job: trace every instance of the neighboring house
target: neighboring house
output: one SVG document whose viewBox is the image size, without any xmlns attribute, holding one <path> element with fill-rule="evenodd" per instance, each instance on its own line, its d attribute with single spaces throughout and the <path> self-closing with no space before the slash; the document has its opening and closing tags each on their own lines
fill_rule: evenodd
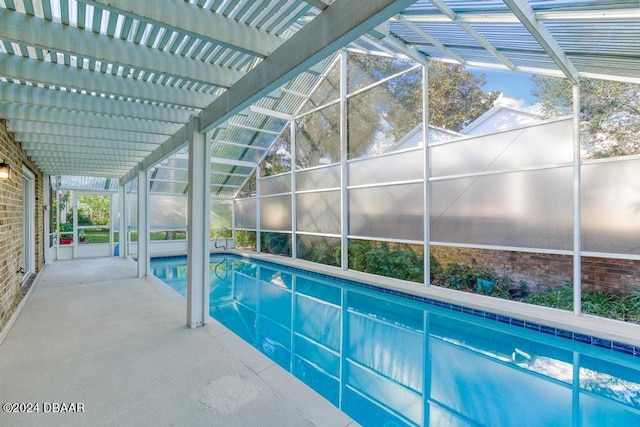
<svg viewBox="0 0 640 427">
<path fill-rule="evenodd" d="M 540 115 L 531 109 L 519 109 L 503 105 L 496 105 L 468 125 L 459 132 L 456 132 L 433 126 L 429 126 L 429 142 L 434 143 L 446 141 L 465 136 L 494 132 L 532 123 L 541 120 Z M 390 152 L 420 147 L 422 146 L 422 124 L 420 124 L 401 139 L 384 151 Z"/>
<path fill-rule="evenodd" d="M 474 135 L 502 130 L 508 129 L 516 126 L 528 124 L 541 119 L 539 114 L 529 109 L 518 109 L 502 105 L 496 105 L 462 129 L 460 133 L 464 135 Z"/>
<path fill-rule="evenodd" d="M 422 124 L 420 124 L 414 128 L 402 138 L 394 144 L 386 149 L 385 152 L 391 152 L 413 148 L 422 147 Z M 433 126 L 429 126 L 429 140 L 432 142 L 441 142 L 450 140 L 464 136 L 463 134 L 456 132 Z"/>
</svg>

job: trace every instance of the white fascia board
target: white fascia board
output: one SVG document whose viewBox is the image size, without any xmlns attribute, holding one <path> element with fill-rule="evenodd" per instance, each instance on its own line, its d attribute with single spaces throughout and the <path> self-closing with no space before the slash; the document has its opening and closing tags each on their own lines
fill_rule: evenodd
<svg viewBox="0 0 640 427">
<path fill-rule="evenodd" d="M 139 20 L 143 23 L 148 23 L 166 28 L 170 31 L 174 31 L 255 56 L 263 58 L 267 56 L 282 44 L 284 40 L 269 33 L 251 26 L 223 16 L 211 11 L 186 2 L 166 0 L 154 0 L 152 8 L 148 2 L 125 0 L 81 0 L 85 3 L 115 13 L 123 15 Z"/>
<path fill-rule="evenodd" d="M 199 109 L 211 102 L 215 95 L 173 87 L 142 80 L 117 76 L 112 74 L 86 70 L 75 67 L 0 53 L 0 74 L 8 79 L 40 83 L 68 88 L 74 88 L 88 92 L 101 93 L 129 98 Z"/>
<path fill-rule="evenodd" d="M 178 124 L 122 117 L 116 117 L 83 112 L 76 110 L 69 110 L 46 107 L 41 107 L 29 105 L 11 104 L 6 104 L 0 103 L 0 117 L 10 120 L 23 120 L 35 122 L 52 123 L 67 125 L 75 125 L 79 123 L 87 127 L 127 131 L 132 132 L 140 132 L 149 134 L 170 135 L 179 129 L 180 125 Z"/>
<path fill-rule="evenodd" d="M 48 89 L 5 82 L 0 82 L 0 102 L 3 102 L 82 111 L 89 113 L 101 114 L 182 124 L 188 121 L 189 117 L 195 113 L 196 109 L 175 108 L 167 106 L 154 105 L 147 103 L 129 101 L 121 99 L 111 98 L 60 90 Z"/>
<path fill-rule="evenodd" d="M 146 151 L 149 152 L 158 147 L 161 144 L 154 144 L 105 139 L 89 138 L 82 138 L 56 135 L 20 133 L 15 133 L 16 140 L 21 142 L 23 146 L 45 146 L 49 145 L 58 146 L 66 146 L 71 147 L 76 146 L 81 147 L 110 148 L 120 150 Z"/>
<path fill-rule="evenodd" d="M 62 157 L 58 158 L 54 156 L 44 155 L 33 155 L 33 161 L 37 163 L 43 162 L 43 164 L 56 165 L 60 167 L 83 167 L 92 168 L 97 167 L 97 168 L 105 166 L 114 168 L 125 169 L 135 163 L 135 161 L 123 161 L 119 159 L 82 158 L 76 158 L 70 159 Z"/>
<path fill-rule="evenodd" d="M 120 157 L 124 159 L 134 157 L 143 157 L 149 154 L 149 151 L 143 150 L 122 150 L 115 148 L 109 148 L 85 146 L 76 146 L 28 143 L 23 143 L 22 148 L 32 154 L 39 154 L 46 155 L 57 154 L 74 156 L 76 154 L 86 154 L 111 156 L 111 155 Z"/>
<path fill-rule="evenodd" d="M 7 120 L 7 131 L 14 133 L 27 133 L 66 136 L 82 138 L 92 138 L 112 140 L 158 144 L 165 140 L 167 136 L 133 132 L 96 128 L 74 125 L 67 125 L 51 123 L 47 123 L 19 120 Z"/>
</svg>

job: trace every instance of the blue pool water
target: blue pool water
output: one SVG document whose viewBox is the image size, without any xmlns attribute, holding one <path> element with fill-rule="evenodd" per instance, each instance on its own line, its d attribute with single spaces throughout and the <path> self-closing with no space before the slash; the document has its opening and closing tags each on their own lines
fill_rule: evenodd
<svg viewBox="0 0 640 427">
<path fill-rule="evenodd" d="M 474 315 L 375 291 L 366 287 L 266 262 L 231 256 L 211 255 L 210 315 L 318 392 L 363 426 L 589 426 L 640 426 L 640 357 L 581 343 Z M 184 258 L 154 258 L 151 263 L 153 273 L 184 296 L 186 292 L 186 262 Z"/>
</svg>

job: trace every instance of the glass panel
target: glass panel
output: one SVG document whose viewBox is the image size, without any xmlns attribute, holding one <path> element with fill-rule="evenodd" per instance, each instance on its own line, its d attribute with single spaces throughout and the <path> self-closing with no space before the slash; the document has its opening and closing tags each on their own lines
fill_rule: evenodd
<svg viewBox="0 0 640 427">
<path fill-rule="evenodd" d="M 640 154 L 640 111 L 638 107 L 638 94 L 640 90 L 640 86 L 629 83 L 587 79 L 580 79 L 580 127 L 582 151 L 582 157 L 586 159 L 593 158 L 606 158 L 616 156 L 636 154 Z M 572 88 L 568 81 L 543 77 L 535 77 L 536 84 L 535 93 L 542 102 L 545 114 L 571 114 L 572 98 Z"/>
<path fill-rule="evenodd" d="M 348 115 L 347 125 L 349 158 L 356 158 L 383 153 L 387 151 L 395 150 L 398 142 L 422 122 L 422 69 L 416 69 L 349 98 L 347 107 Z"/>
<path fill-rule="evenodd" d="M 291 256 L 291 234 L 267 232 L 261 232 L 261 252 L 279 255 Z"/>
<path fill-rule="evenodd" d="M 340 234 L 341 219 L 340 205 L 341 207 L 340 191 L 327 191 L 329 192 L 309 193 L 298 194 L 296 197 L 297 201 L 297 230 L 306 232 L 336 234 Z"/>
<path fill-rule="evenodd" d="M 210 228 L 212 231 L 220 228 L 225 227 L 229 230 L 229 234 L 232 226 L 232 201 L 228 200 L 223 200 L 215 198 L 211 198 L 210 207 Z"/>
<path fill-rule="evenodd" d="M 137 227 L 138 221 L 137 214 L 138 210 L 137 201 L 137 193 L 128 193 L 126 198 L 128 205 L 129 213 L 128 218 L 129 226 Z"/>
<path fill-rule="evenodd" d="M 339 60 L 331 69 L 326 72 L 326 76 L 310 96 L 308 101 L 306 102 L 301 110 L 302 113 L 309 111 L 338 99 L 340 94 L 340 73 Z"/>
<path fill-rule="evenodd" d="M 373 188 L 362 188 L 349 190 L 349 221 L 350 227 L 349 234 L 355 236 L 411 240 L 423 240 L 423 184 L 406 184 Z"/>
<path fill-rule="evenodd" d="M 269 151 L 263 160 L 261 170 L 262 176 L 269 176 L 291 171 L 291 135 L 290 128 L 288 125 L 274 142 Z"/>
<path fill-rule="evenodd" d="M 429 63 L 429 126 L 452 132 L 460 132 L 493 107 L 500 94 L 500 91 L 491 91 L 484 88 L 486 81 L 486 75 L 467 69 L 460 65 L 441 63 L 433 61 Z"/>
<path fill-rule="evenodd" d="M 261 178 L 260 185 L 260 190 L 261 196 L 266 195 L 286 193 L 291 193 L 291 173 L 285 173 L 277 176 Z"/>
<path fill-rule="evenodd" d="M 584 312 L 610 318 L 640 323 L 640 294 L 637 287 L 640 282 L 640 260 L 619 259 L 614 254 L 635 255 L 640 254 L 640 222 L 637 215 L 640 204 L 637 182 L 639 178 L 640 160 L 634 159 L 582 165 L 581 184 L 582 194 L 581 203 L 582 247 L 584 251 L 613 254 L 605 257 L 582 257 L 582 307 Z"/>
<path fill-rule="evenodd" d="M 235 227 L 237 228 L 256 229 L 256 201 L 255 197 L 250 199 L 242 199 L 234 200 L 235 208 Z"/>
<path fill-rule="evenodd" d="M 302 169 L 322 165 L 330 164 L 338 162 L 340 158 L 340 108 L 339 103 L 309 114 L 301 118 L 296 121 L 296 163 L 298 167 Z"/>
<path fill-rule="evenodd" d="M 573 215 L 572 200 L 572 167 L 445 180 L 432 182 L 431 190 L 431 241 L 440 242 L 571 250 L 572 246 Z"/>
<path fill-rule="evenodd" d="M 77 195 L 78 207 L 78 225 L 103 225 L 108 226 L 110 223 L 110 195 L 101 195 L 79 194 Z"/>
<path fill-rule="evenodd" d="M 239 230 L 235 230 L 235 247 L 237 248 L 256 251 L 256 231 Z"/>
<path fill-rule="evenodd" d="M 149 206 L 150 224 L 151 228 L 166 228 L 185 227 L 187 224 L 186 209 L 187 197 L 180 195 L 167 195 L 151 194 L 149 197 Z"/>
<path fill-rule="evenodd" d="M 387 58 L 378 56 L 354 53 L 349 52 L 347 60 L 348 62 L 348 94 L 357 90 L 375 83 L 383 79 L 408 69 L 416 64 L 409 60 L 397 58 Z"/>
<path fill-rule="evenodd" d="M 488 171 L 503 170 L 534 166 L 559 164 L 572 161 L 573 129 L 573 121 L 568 119 L 521 128 L 464 139 L 436 146 L 430 148 L 432 171 L 433 177 Z"/>
<path fill-rule="evenodd" d="M 423 151 L 410 151 L 395 154 L 380 156 L 358 161 L 349 162 L 348 166 L 349 176 L 349 185 L 361 185 L 419 179 L 423 178 Z"/>
<path fill-rule="evenodd" d="M 269 230 L 290 231 L 292 223 L 291 220 L 291 195 L 285 195 L 283 196 L 266 197 L 260 199 L 260 209 L 261 221 L 260 228 L 263 230 Z"/>
<path fill-rule="evenodd" d="M 582 249 L 586 251 L 625 254 L 640 254 L 640 218 L 637 213 L 640 208 L 640 197 L 638 186 L 640 179 L 640 159 L 590 164 L 581 166 L 581 188 L 582 192 L 581 205 Z"/>
<path fill-rule="evenodd" d="M 316 168 L 309 170 L 296 172 L 296 189 L 300 191 L 329 188 L 335 188 L 340 186 L 340 164 L 326 167 Z"/>
<path fill-rule="evenodd" d="M 341 239 L 336 237 L 313 236 L 307 235 L 297 235 L 297 258 L 310 261 L 326 265 L 340 266 L 341 258 Z"/>
<path fill-rule="evenodd" d="M 252 173 L 251 175 L 241 190 L 239 190 L 236 197 L 241 198 L 254 197 L 256 194 L 256 173 Z"/>
</svg>

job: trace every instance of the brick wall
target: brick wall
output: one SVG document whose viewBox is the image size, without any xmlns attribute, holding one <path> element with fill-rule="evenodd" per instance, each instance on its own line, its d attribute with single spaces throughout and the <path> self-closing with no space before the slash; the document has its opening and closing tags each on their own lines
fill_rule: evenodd
<svg viewBox="0 0 640 427">
<path fill-rule="evenodd" d="M 517 282 L 524 280 L 529 286 L 531 290 L 562 285 L 573 281 L 573 257 L 569 255 L 543 254 L 527 252 L 507 251 L 437 246 L 430 247 L 432 254 L 443 267 L 455 263 L 466 265 L 475 265 L 481 268 L 487 268 L 501 275 L 507 275 Z M 610 258 L 582 257 L 582 285 L 584 290 L 602 290 L 613 293 L 620 293 L 627 292 L 631 289 L 640 290 L 640 261 Z"/>
<path fill-rule="evenodd" d="M 40 271 L 44 263 L 44 242 L 43 187 L 43 175 L 34 165 L 11 134 L 7 130 L 5 121 L 0 119 L 0 161 L 4 160 L 10 165 L 12 172 L 10 181 L 0 181 L 0 331 L 13 313 L 21 298 L 22 282 L 23 275 L 17 271 L 22 267 L 23 233 L 23 207 L 22 194 L 23 190 L 22 171 L 23 164 L 35 174 L 36 207 L 35 234 L 36 271 Z"/>
</svg>

